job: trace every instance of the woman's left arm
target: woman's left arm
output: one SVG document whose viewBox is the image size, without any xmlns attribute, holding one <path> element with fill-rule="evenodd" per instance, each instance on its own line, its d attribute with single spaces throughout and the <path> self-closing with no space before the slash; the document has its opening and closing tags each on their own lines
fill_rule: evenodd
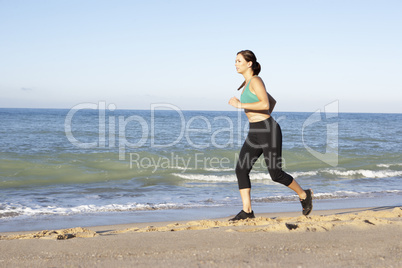
<svg viewBox="0 0 402 268">
<path fill-rule="evenodd" d="M 271 114 L 276 104 L 276 100 L 268 93 L 267 93 L 269 101 L 269 114 Z"/>
</svg>

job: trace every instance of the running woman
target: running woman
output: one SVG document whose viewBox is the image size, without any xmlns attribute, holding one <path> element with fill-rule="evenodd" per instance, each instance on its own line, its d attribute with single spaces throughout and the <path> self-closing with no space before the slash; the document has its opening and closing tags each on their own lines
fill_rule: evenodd
<svg viewBox="0 0 402 268">
<path fill-rule="evenodd" d="M 256 160 L 263 154 L 270 175 L 273 181 L 280 183 L 290 188 L 298 194 L 303 209 L 302 213 L 307 216 L 312 210 L 312 190 L 303 190 L 293 177 L 282 170 L 282 135 L 280 125 L 270 116 L 276 104 L 275 99 L 268 93 L 262 80 L 258 75 L 261 71 L 261 67 L 256 58 L 255 54 L 249 50 L 241 50 L 237 55 L 235 64 L 237 72 L 243 75 L 245 80 L 237 90 L 243 89 L 240 100 L 233 96 L 229 101 L 229 104 L 238 109 L 244 109 L 249 122 L 249 133 L 241 149 L 236 167 L 236 174 L 241 197 L 243 205 L 243 209 L 233 218 L 230 221 L 245 219 L 255 217 L 251 204 L 251 186 L 249 174 Z"/>
</svg>

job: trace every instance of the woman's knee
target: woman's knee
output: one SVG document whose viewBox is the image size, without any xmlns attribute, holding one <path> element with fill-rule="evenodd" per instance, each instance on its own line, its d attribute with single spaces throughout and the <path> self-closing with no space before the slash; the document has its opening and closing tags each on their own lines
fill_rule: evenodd
<svg viewBox="0 0 402 268">
<path fill-rule="evenodd" d="M 270 169 L 268 170 L 272 180 L 275 182 L 282 184 L 286 186 L 290 185 L 292 183 L 293 179 L 293 177 L 288 174 L 281 169 Z"/>
<path fill-rule="evenodd" d="M 250 172 L 247 168 L 240 166 L 242 165 L 237 165 L 235 171 L 237 178 L 242 178 L 240 177 L 248 176 Z"/>
<path fill-rule="evenodd" d="M 250 188 L 251 188 L 251 184 L 249 176 L 250 170 L 238 165 L 235 170 L 236 172 L 236 176 L 238 181 L 239 189 Z"/>
</svg>

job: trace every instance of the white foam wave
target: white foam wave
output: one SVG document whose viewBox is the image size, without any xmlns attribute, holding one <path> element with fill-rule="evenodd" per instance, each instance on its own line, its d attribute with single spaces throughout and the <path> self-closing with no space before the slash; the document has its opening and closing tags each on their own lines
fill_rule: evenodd
<svg viewBox="0 0 402 268">
<path fill-rule="evenodd" d="M 183 204 L 172 203 L 150 204 L 130 203 L 125 204 L 94 205 L 93 204 L 76 206 L 74 207 L 63 207 L 49 206 L 43 207 L 38 205 L 30 207 L 25 206 L 16 204 L 8 204 L 2 205 L 2 210 L 0 210 L 0 218 L 3 218 L 19 216 L 52 215 L 67 215 L 87 213 L 112 212 L 123 211 L 155 210 L 176 209 L 195 206 L 203 206 L 198 204 L 197 205 Z"/>
<path fill-rule="evenodd" d="M 237 181 L 236 176 L 234 175 L 212 175 L 192 174 L 182 174 L 174 173 L 173 175 L 177 176 L 183 179 L 190 180 L 200 181 L 213 182 L 233 182 Z"/>
<path fill-rule="evenodd" d="M 366 170 L 362 169 L 358 170 L 351 170 L 329 169 L 324 170 L 309 171 L 297 172 L 289 172 L 295 178 L 305 177 L 320 176 L 325 178 L 329 175 L 333 175 L 346 178 L 382 178 L 395 177 L 402 176 L 402 171 L 384 170 Z M 200 174 L 172 173 L 174 175 L 183 179 L 190 180 L 210 182 L 237 182 L 236 174 L 226 175 Z M 272 182 L 270 175 L 266 172 L 250 172 L 250 179 L 255 181 L 264 182 Z"/>
<path fill-rule="evenodd" d="M 344 191 L 337 191 L 330 193 L 326 192 L 322 193 L 314 193 L 314 198 L 317 199 L 323 199 L 342 198 L 346 198 L 353 197 L 357 198 L 366 197 L 372 197 L 377 194 L 397 194 L 402 193 L 402 191 L 400 190 L 386 190 L 382 191 L 366 192 Z"/>
<path fill-rule="evenodd" d="M 320 176 L 333 175 L 350 178 L 382 178 L 402 176 L 402 171 L 386 170 L 366 170 L 362 169 L 358 170 L 350 170 L 330 169 L 324 170 L 311 171 L 299 172 L 292 172 L 291 175 L 295 178 L 301 177 Z"/>
<path fill-rule="evenodd" d="M 388 168 L 392 165 L 390 164 L 378 164 L 375 166 L 380 167 Z"/>
<path fill-rule="evenodd" d="M 303 177 L 314 176 L 318 174 L 320 172 L 318 171 L 307 171 L 305 172 L 292 172 L 291 174 L 294 178 Z"/>
<path fill-rule="evenodd" d="M 366 192 L 362 192 L 346 191 L 336 191 L 332 193 L 314 193 L 314 198 L 317 199 L 328 199 L 333 198 L 356 197 L 363 194 L 367 194 Z"/>
<path fill-rule="evenodd" d="M 353 198 L 369 198 L 374 197 L 379 194 L 381 195 L 386 194 L 397 194 L 402 193 L 402 191 L 398 190 L 384 190 L 386 191 L 370 192 L 366 192 L 344 191 L 327 192 L 319 193 L 314 193 L 314 199 L 332 199 Z M 268 202 L 266 203 L 274 202 L 295 201 L 299 200 L 298 195 L 281 195 L 277 196 L 271 196 L 267 197 L 253 198 L 253 201 L 258 202 Z"/>
<path fill-rule="evenodd" d="M 379 164 L 375 165 L 378 167 L 389 168 L 392 166 L 402 166 L 402 163 L 398 163 L 394 164 Z"/>
<path fill-rule="evenodd" d="M 234 168 L 204 168 L 201 170 L 212 172 L 221 172 L 234 171 Z M 172 166 L 171 169 L 178 170 L 188 171 L 189 170 L 196 170 L 196 168 L 192 167 L 173 166 Z"/>
<path fill-rule="evenodd" d="M 204 169 L 205 171 L 218 172 L 233 171 L 235 170 L 232 168 L 206 168 Z"/>
<path fill-rule="evenodd" d="M 213 182 L 237 182 L 237 179 L 235 174 L 229 175 L 215 175 L 193 174 L 184 174 L 174 173 L 173 175 L 177 176 L 183 179 L 190 180 L 198 181 Z M 265 173 L 253 172 L 251 173 L 250 174 L 250 180 L 264 182 L 269 183 L 270 181 L 272 182 L 271 178 L 270 178 L 269 174 Z"/>
<path fill-rule="evenodd" d="M 175 166 L 170 167 L 171 169 L 184 170 L 193 170 L 193 168 L 189 167 Z"/>
<path fill-rule="evenodd" d="M 75 206 L 76 207 L 68 207 L 46 206 L 34 205 L 30 207 L 24 205 L 11 203 L 5 204 L 0 204 L 0 219 L 11 218 L 22 216 L 59 215 L 66 216 L 70 215 L 96 213 L 109 212 L 139 211 L 152 210 L 183 209 L 189 208 L 204 207 L 219 206 L 227 204 L 228 197 L 224 198 L 226 199 L 216 200 L 209 199 L 194 203 L 160 203 L 156 204 L 144 203 L 131 203 L 119 204 L 97 205 L 92 204 Z M 385 190 L 381 191 L 367 192 L 345 191 L 325 192 L 314 192 L 314 199 L 331 199 L 354 198 L 372 198 L 380 195 L 398 195 L 402 194 L 402 190 Z M 297 201 L 298 199 L 297 195 L 276 195 L 278 196 L 261 197 L 252 199 L 257 202 L 278 202 Z"/>
<path fill-rule="evenodd" d="M 371 170 L 364 170 L 360 169 L 362 170 L 327 170 L 323 172 L 339 176 L 352 177 L 373 178 L 384 178 L 391 177 L 402 176 L 402 171 L 382 170 L 375 171 Z"/>
</svg>

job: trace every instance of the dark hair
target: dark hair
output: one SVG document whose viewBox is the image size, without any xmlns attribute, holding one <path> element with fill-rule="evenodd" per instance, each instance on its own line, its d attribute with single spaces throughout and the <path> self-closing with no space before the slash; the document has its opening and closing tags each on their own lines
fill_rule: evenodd
<svg viewBox="0 0 402 268">
<path fill-rule="evenodd" d="M 261 70 L 261 66 L 257 61 L 257 59 L 255 55 L 252 51 L 248 50 L 243 50 L 239 52 L 236 54 L 241 54 L 247 62 L 252 62 L 252 66 L 251 66 L 253 73 L 253 75 L 257 75 L 259 74 Z M 244 81 L 238 89 L 239 90 L 245 85 L 246 81 Z"/>
</svg>

